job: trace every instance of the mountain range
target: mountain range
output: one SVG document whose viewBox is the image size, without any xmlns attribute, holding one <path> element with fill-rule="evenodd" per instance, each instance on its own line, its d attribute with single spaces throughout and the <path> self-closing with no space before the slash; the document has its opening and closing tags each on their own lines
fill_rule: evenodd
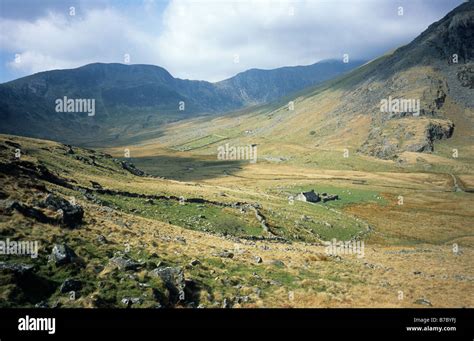
<svg viewBox="0 0 474 341">
<path fill-rule="evenodd" d="M 0 132 L 43 138 L 79 144 L 95 139 L 118 138 L 127 131 L 138 131 L 145 128 L 158 127 L 164 123 L 200 114 L 224 113 L 253 105 L 266 103 L 344 73 L 360 65 L 362 61 L 352 61 L 345 64 L 341 61 L 327 60 L 307 66 L 286 67 L 272 70 L 251 69 L 226 80 L 215 83 L 174 78 L 168 71 L 158 66 L 146 65 L 105 64 L 101 63 L 90 64 L 76 69 L 46 71 L 5 83 L 0 85 L 0 118 L 2 122 Z M 88 117 L 85 113 L 56 112 L 56 100 L 65 97 L 72 99 L 95 99 L 95 117 Z"/>
<path fill-rule="evenodd" d="M 205 135 L 219 135 L 218 140 L 247 139 L 251 143 L 261 142 L 263 148 L 284 143 L 302 145 L 313 153 L 315 148 L 346 149 L 383 159 L 392 159 L 404 152 L 433 152 L 436 141 L 450 139 L 460 148 L 472 143 L 474 98 L 473 94 L 474 82 L 474 3 L 468 2 L 459 6 L 426 30 L 410 43 L 367 63 L 329 60 L 307 66 L 287 67 L 271 70 L 250 69 L 226 80 L 215 83 L 178 79 L 161 67 L 148 65 L 92 64 L 75 69 L 42 72 L 0 85 L 0 117 L 2 124 L 0 132 L 55 140 L 79 145 L 104 146 L 127 144 L 160 137 L 160 142 L 171 146 Z M 55 112 L 55 100 L 62 97 L 95 99 L 95 116 L 89 118 L 86 113 Z M 417 103 L 419 108 L 416 113 L 402 109 L 383 113 L 381 103 L 392 99 L 396 102 Z M 215 148 L 211 142 L 217 138 L 204 136 L 203 143 L 207 148 Z M 169 123 L 184 120 L 179 129 L 169 129 Z M 290 100 L 295 110 L 287 110 Z M 221 115 L 234 111 L 235 115 Z M 187 121 L 191 119 L 191 130 Z"/>
</svg>

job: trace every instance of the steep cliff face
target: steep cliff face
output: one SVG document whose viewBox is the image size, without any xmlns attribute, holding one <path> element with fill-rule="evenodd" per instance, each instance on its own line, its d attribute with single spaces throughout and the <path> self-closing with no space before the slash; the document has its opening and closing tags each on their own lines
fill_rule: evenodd
<svg viewBox="0 0 474 341">
<path fill-rule="evenodd" d="M 433 152 L 434 141 L 451 137 L 456 125 L 452 120 L 452 108 L 447 109 L 444 105 L 448 102 L 472 112 L 474 108 L 474 94 L 472 90 L 474 53 L 474 3 L 470 2 L 458 7 L 438 22 L 433 24 L 410 44 L 398 49 L 392 54 L 383 58 L 376 67 L 366 70 L 364 80 L 356 85 L 358 89 L 348 92 L 354 107 L 360 110 L 365 107 L 372 117 L 370 133 L 358 151 L 377 157 L 392 158 L 402 151 Z M 419 112 L 414 112 L 401 109 L 381 113 L 381 102 L 390 98 L 397 100 L 419 101 Z"/>
</svg>

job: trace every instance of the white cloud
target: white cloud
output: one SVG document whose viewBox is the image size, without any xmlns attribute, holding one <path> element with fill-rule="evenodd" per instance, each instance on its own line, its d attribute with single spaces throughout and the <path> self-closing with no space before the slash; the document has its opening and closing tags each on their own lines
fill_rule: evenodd
<svg viewBox="0 0 474 341">
<path fill-rule="evenodd" d="M 123 62 L 123 55 L 128 52 L 131 56 L 131 63 L 147 63 L 163 66 L 175 76 L 193 79 L 220 80 L 250 68 L 272 68 L 286 65 L 309 64 L 325 58 L 340 58 L 347 52 L 353 60 L 373 57 L 410 40 L 445 13 L 444 9 L 432 8 L 430 2 L 408 1 L 403 18 L 396 14 L 400 1 L 381 2 L 376 0 L 354 1 L 326 1 L 318 0 L 296 1 L 235 1 L 229 2 L 172 0 L 161 14 L 154 0 L 144 0 L 140 5 L 121 7 L 82 8 L 79 16 L 71 17 L 65 13 L 51 12 L 46 16 L 29 21 L 16 19 L 0 19 L 0 44 L 2 51 L 21 55 L 21 63 L 8 62 L 9 68 L 19 70 L 26 74 L 50 69 L 75 67 L 94 62 Z M 235 63 L 235 55 L 239 55 L 239 63 Z"/>
<path fill-rule="evenodd" d="M 380 53 L 385 48 L 390 48 L 397 44 L 407 42 L 419 33 L 434 19 L 432 15 L 424 16 L 423 12 L 414 14 L 406 10 L 403 17 L 397 16 L 398 2 L 392 2 L 383 4 L 379 1 L 257 1 L 213 2 L 204 5 L 200 2 L 176 0 L 169 5 L 164 15 L 164 31 L 159 40 L 162 59 L 172 73 L 182 77 L 222 79 L 243 70 L 254 67 L 271 68 L 285 65 L 306 64 L 328 58 L 342 58 L 342 53 L 348 53 L 353 58 L 366 58 L 373 55 L 376 49 Z M 234 54 L 240 55 L 240 64 L 234 64 Z"/>
<path fill-rule="evenodd" d="M 54 69 L 75 67 L 94 62 L 123 62 L 125 53 L 130 54 L 132 63 L 142 62 L 146 61 L 151 62 L 156 60 L 149 52 L 156 43 L 156 39 L 144 31 L 136 29 L 131 21 L 119 12 L 112 9 L 95 9 L 85 13 L 84 17 L 75 17 L 51 12 L 47 16 L 31 22 L 20 20 L 1 20 L 0 25 L 0 47 L 20 56 L 20 63 L 10 60 L 7 64 L 12 68 L 29 73 Z"/>
</svg>

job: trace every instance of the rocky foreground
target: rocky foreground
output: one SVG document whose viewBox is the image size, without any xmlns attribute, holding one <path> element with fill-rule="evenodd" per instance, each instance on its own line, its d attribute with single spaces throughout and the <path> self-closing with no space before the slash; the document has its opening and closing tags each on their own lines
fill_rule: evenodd
<svg viewBox="0 0 474 341">
<path fill-rule="evenodd" d="M 99 152 L 44 141 L 2 135 L 0 143 L 1 160 L 0 165 L 0 236 L 2 240 L 39 242 L 37 257 L 24 254 L 0 254 L 0 307 L 153 307 L 302 307 L 363 306 L 473 306 L 472 300 L 463 293 L 473 291 L 473 269 L 467 260 L 472 258 L 472 249 L 467 246 L 454 255 L 449 245 L 384 246 L 367 244 L 364 259 L 352 255 L 328 256 L 316 235 L 303 240 L 295 239 L 280 230 L 265 209 L 265 201 L 236 200 L 235 195 L 222 194 L 223 187 L 211 187 L 150 177 L 132 165 Z M 221 212 L 231 216 L 237 213 L 249 227 L 238 234 L 213 230 L 213 216 Z M 208 230 L 193 230 L 172 215 L 174 207 L 193 209 L 192 226 L 201 224 Z M 143 212 L 166 209 L 168 220 L 149 219 Z M 142 205 L 132 211 L 121 206 L 122 201 Z M 304 215 L 301 221 L 314 219 Z"/>
</svg>

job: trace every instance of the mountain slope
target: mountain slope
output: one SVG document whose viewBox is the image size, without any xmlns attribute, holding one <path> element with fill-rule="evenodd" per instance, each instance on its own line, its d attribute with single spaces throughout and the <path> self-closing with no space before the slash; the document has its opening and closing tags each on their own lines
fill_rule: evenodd
<svg viewBox="0 0 474 341">
<path fill-rule="evenodd" d="M 148 65 L 92 64 L 75 69 L 43 72 L 0 85 L 0 117 L 2 121 L 1 132 L 46 138 L 74 143 L 83 143 L 98 139 L 109 142 L 131 132 L 159 126 L 167 122 L 192 116 L 199 113 L 222 113 L 255 104 L 264 103 L 335 76 L 358 66 L 360 62 L 345 63 L 332 61 L 327 61 L 308 66 L 292 67 L 270 70 L 252 70 L 222 82 L 214 83 L 177 79 L 160 67 Z M 82 112 L 55 112 L 55 101 L 65 96 L 70 99 L 95 99 L 95 114 L 92 118 Z"/>
<path fill-rule="evenodd" d="M 216 144 L 186 143 L 199 138 L 205 139 L 206 134 L 220 136 L 219 144 L 228 142 L 238 144 L 255 143 L 259 145 L 259 155 L 279 158 L 304 160 L 305 164 L 318 163 L 317 159 L 327 152 L 340 159 L 345 148 L 353 155 L 360 153 L 378 158 L 398 160 L 401 164 L 409 159 L 410 153 L 417 152 L 438 153 L 443 157 L 452 159 L 453 148 L 466 160 L 474 157 L 472 148 L 474 131 L 474 38 L 474 2 L 468 2 L 461 5 L 439 21 L 433 24 L 411 43 L 381 57 L 337 78 L 254 111 L 228 117 L 216 118 L 211 121 L 195 120 L 169 126 L 167 131 L 157 141 L 165 145 L 192 150 L 197 153 L 215 153 Z M 382 111 L 382 103 L 393 99 L 419 102 L 419 114 L 409 110 L 396 110 Z M 183 126 L 194 126 L 194 132 L 183 130 Z M 294 111 L 289 108 L 288 101 L 294 101 Z M 457 63 L 453 62 L 453 53 L 458 55 Z"/>
<path fill-rule="evenodd" d="M 262 104 L 282 97 L 332 78 L 341 73 L 349 71 L 357 66 L 361 65 L 361 62 L 353 62 L 343 63 L 333 60 L 327 60 L 312 65 L 306 66 L 284 67 L 271 70 L 251 69 L 241 73 L 229 79 L 216 83 L 219 88 L 231 94 L 237 95 L 243 98 L 245 102 L 253 104 Z"/>
</svg>

